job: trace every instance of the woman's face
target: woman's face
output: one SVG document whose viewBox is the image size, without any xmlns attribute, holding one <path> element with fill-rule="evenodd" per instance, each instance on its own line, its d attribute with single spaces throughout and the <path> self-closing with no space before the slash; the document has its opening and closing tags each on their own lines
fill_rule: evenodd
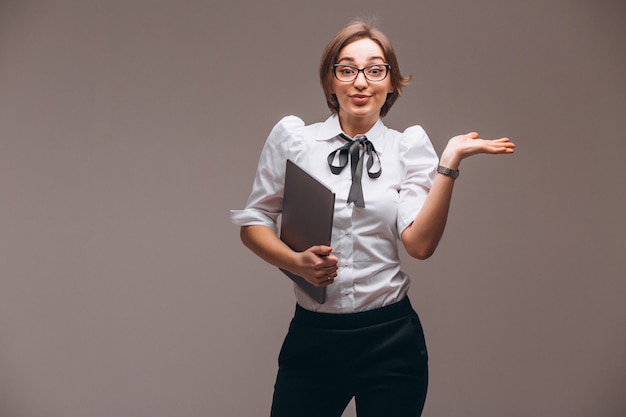
<svg viewBox="0 0 626 417">
<path fill-rule="evenodd" d="M 389 75 L 381 81 L 373 82 L 366 79 L 363 72 L 359 72 L 355 80 L 350 82 L 343 82 L 333 76 L 333 93 L 337 98 L 339 106 L 339 115 L 343 129 L 347 130 L 349 126 L 366 126 L 371 127 L 379 119 L 380 111 L 386 100 L 388 94 L 393 91 Z M 369 65 L 386 63 L 382 49 L 376 42 L 368 38 L 363 38 L 346 45 L 340 52 L 336 63 L 351 65 L 359 68 L 363 68 Z"/>
</svg>

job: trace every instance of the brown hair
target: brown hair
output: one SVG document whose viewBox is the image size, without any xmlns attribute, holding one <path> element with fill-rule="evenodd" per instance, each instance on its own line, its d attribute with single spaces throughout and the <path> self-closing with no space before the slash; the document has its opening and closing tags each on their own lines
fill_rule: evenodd
<svg viewBox="0 0 626 417">
<path fill-rule="evenodd" d="M 381 47 L 386 61 L 390 66 L 389 74 L 393 92 L 388 94 L 386 101 L 382 107 L 380 113 L 381 118 L 385 116 L 400 95 L 403 87 L 409 84 L 412 76 L 404 77 L 401 75 L 394 49 L 391 43 L 385 34 L 370 24 L 362 20 L 355 20 L 348 24 L 335 35 L 327 45 L 322 55 L 319 70 L 320 81 L 326 98 L 327 104 L 332 113 L 339 113 L 339 104 L 337 98 L 332 92 L 333 76 L 333 66 L 336 62 L 342 49 L 349 44 L 357 40 L 368 38 L 374 41 Z"/>
</svg>

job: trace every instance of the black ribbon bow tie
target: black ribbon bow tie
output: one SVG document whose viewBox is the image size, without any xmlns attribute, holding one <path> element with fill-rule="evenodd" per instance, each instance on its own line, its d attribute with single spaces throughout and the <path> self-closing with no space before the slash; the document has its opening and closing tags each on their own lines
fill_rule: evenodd
<svg viewBox="0 0 626 417">
<path fill-rule="evenodd" d="M 330 153 L 327 158 L 330 169 L 333 174 L 338 175 L 346 167 L 349 155 L 351 166 L 352 182 L 347 202 L 354 202 L 357 207 L 365 207 L 361 182 L 363 166 L 363 160 L 367 154 L 367 173 L 370 178 L 377 178 L 382 174 L 382 169 L 379 156 L 375 149 L 373 144 L 363 135 L 357 135 L 354 140 L 342 133 L 338 136 L 347 141 L 346 144 Z M 375 162 L 378 162 L 379 171 L 373 172 L 371 170 Z M 336 157 L 338 152 L 339 165 L 334 165 L 333 163 Z M 363 147 L 363 153 L 360 152 Z"/>
</svg>

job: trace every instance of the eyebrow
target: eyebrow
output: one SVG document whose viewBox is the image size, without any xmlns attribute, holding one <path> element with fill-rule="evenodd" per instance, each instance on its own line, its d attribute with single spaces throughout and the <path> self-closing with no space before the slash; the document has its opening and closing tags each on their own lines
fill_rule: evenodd
<svg viewBox="0 0 626 417">
<path fill-rule="evenodd" d="M 383 57 L 379 56 L 372 56 L 368 58 L 368 62 L 370 62 L 379 59 L 383 61 L 383 62 L 385 61 Z M 354 58 L 350 57 L 345 57 L 338 59 L 338 61 L 339 63 L 343 61 L 354 62 L 355 60 Z"/>
</svg>

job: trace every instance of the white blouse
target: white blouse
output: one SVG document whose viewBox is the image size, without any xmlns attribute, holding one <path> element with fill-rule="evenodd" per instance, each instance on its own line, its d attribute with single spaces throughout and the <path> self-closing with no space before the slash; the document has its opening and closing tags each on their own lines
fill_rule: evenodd
<svg viewBox="0 0 626 417">
<path fill-rule="evenodd" d="M 334 254 L 339 260 L 338 277 L 327 287 L 326 302 L 320 305 L 294 284 L 294 288 L 298 304 L 308 310 L 333 313 L 350 313 L 378 308 L 401 300 L 408 291 L 410 279 L 400 268 L 398 249 L 399 238 L 404 229 L 411 224 L 423 204 L 435 178 L 438 158 L 426 133 L 420 126 L 409 127 L 403 133 L 387 128 L 380 119 L 365 135 L 374 146 L 380 158 L 382 173 L 379 178 L 370 178 L 363 168 L 362 183 L 365 207 L 361 208 L 346 202 L 352 181 L 350 164 L 338 175 L 331 173 L 327 160 L 329 154 L 347 142 L 337 136 L 342 132 L 338 117 L 334 115 L 324 122 L 306 126 L 302 120 L 294 116 L 288 116 L 279 121 L 272 130 L 263 148 L 251 194 L 244 210 L 231 210 L 231 219 L 235 225 L 264 225 L 278 232 L 277 221 L 281 212 L 286 160 L 291 159 L 335 192 L 336 196 L 331 244 Z"/>
</svg>

